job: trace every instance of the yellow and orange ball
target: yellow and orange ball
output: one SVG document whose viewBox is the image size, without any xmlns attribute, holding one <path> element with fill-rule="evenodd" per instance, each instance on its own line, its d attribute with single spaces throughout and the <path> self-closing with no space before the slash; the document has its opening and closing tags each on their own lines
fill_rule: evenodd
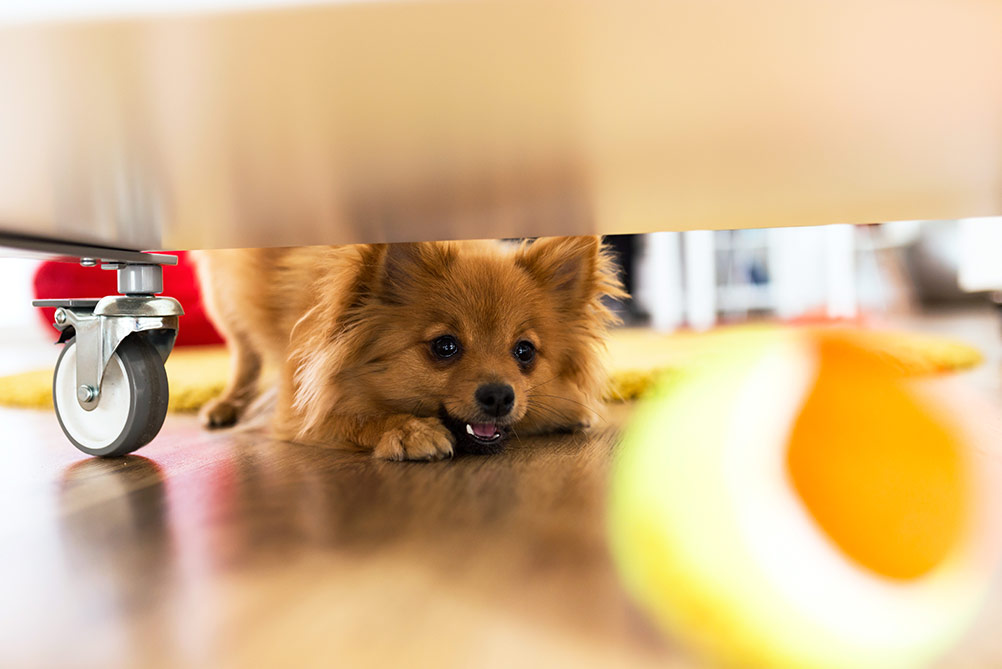
<svg viewBox="0 0 1002 669">
<path fill-rule="evenodd" d="M 976 463 L 974 438 L 941 398 L 848 330 L 764 329 L 717 338 L 715 352 L 667 380 L 639 407 L 626 432 L 614 465 L 609 506 L 610 536 L 614 556 L 629 590 L 666 630 L 715 661 L 736 666 L 890 668 L 920 666 L 943 651 L 968 626 L 994 567 L 995 544 L 985 520 L 984 475 Z"/>
</svg>

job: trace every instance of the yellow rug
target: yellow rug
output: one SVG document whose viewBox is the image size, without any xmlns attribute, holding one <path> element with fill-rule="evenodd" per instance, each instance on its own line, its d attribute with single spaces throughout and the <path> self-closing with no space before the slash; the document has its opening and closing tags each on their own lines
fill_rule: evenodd
<svg viewBox="0 0 1002 669">
<path fill-rule="evenodd" d="M 707 333 L 688 333 L 660 334 L 644 329 L 623 329 L 615 331 L 608 342 L 611 376 L 605 395 L 606 401 L 617 402 L 632 400 L 643 394 L 661 376 L 689 365 L 715 346 L 726 345 L 728 337 L 739 337 L 750 330 L 776 326 L 756 325 L 726 327 Z M 970 368 L 981 362 L 982 356 L 978 350 L 960 341 L 926 334 L 878 330 L 856 329 L 852 333 L 862 342 L 896 362 L 906 375 L 924 375 Z M 195 412 L 207 401 L 222 391 L 227 377 L 229 361 L 224 347 L 176 349 L 166 364 L 170 386 L 170 411 Z M 43 408 L 52 406 L 51 390 L 52 370 L 39 370 L 0 378 L 0 406 Z"/>
</svg>

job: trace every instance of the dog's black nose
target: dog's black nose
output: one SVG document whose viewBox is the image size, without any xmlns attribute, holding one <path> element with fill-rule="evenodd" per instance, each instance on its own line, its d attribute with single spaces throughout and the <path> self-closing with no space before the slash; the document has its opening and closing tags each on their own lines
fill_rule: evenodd
<svg viewBox="0 0 1002 669">
<path fill-rule="evenodd" d="M 514 404 L 515 398 L 514 390 L 510 385 L 497 383 L 481 385 L 475 392 L 475 398 L 483 411 L 490 416 L 501 417 L 510 413 Z"/>
</svg>

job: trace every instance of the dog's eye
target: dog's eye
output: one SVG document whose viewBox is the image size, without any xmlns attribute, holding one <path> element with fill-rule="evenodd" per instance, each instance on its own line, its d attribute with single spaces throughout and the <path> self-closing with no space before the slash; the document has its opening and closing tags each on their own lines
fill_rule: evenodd
<svg viewBox="0 0 1002 669">
<path fill-rule="evenodd" d="M 431 343 L 431 351 L 438 359 L 446 359 L 451 358 L 457 354 L 460 349 L 458 340 L 453 335 L 445 335 L 435 338 Z"/>
<path fill-rule="evenodd" d="M 516 344 L 512 351 L 513 356 L 523 364 L 529 364 L 534 358 L 536 353 L 536 349 L 532 342 L 523 339 Z"/>
</svg>

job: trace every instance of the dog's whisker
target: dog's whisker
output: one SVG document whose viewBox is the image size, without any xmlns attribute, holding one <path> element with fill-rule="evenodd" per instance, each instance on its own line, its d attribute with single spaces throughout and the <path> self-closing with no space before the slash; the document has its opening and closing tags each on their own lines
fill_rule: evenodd
<svg viewBox="0 0 1002 669">
<path fill-rule="evenodd" d="M 527 391 L 528 393 L 559 378 L 559 375 L 555 375 L 545 381 L 544 381 L 529 387 Z"/>
<path fill-rule="evenodd" d="M 521 442 L 521 439 L 516 430 L 514 425 L 513 423 L 510 427 L 510 428 L 515 437 L 517 441 Z"/>
<path fill-rule="evenodd" d="M 569 417 L 563 412 L 549 405 L 540 403 L 534 403 L 530 401 L 527 404 L 530 409 L 533 409 L 542 416 L 566 421 Z M 565 400 L 574 404 L 578 404 L 591 412 L 595 418 L 604 424 L 608 424 L 608 419 L 599 412 L 579 402 L 558 396 L 544 395 L 538 395 L 535 397 L 547 397 Z"/>
<path fill-rule="evenodd" d="M 579 401 L 574 400 L 570 398 L 558 395 L 541 394 L 537 394 L 533 397 L 540 398 L 538 397 L 557 399 L 571 403 L 582 407 L 596 415 L 601 415 L 600 412 L 585 404 Z"/>
<path fill-rule="evenodd" d="M 555 422 L 559 422 L 563 423 L 568 421 L 569 417 L 564 413 L 554 409 L 551 407 L 547 407 L 541 404 L 536 410 L 536 412 L 540 417 L 549 419 Z"/>
<path fill-rule="evenodd" d="M 543 404 L 528 404 L 528 410 L 533 412 L 542 417 L 566 420 L 567 416 L 562 412 L 550 406 Z"/>
</svg>

